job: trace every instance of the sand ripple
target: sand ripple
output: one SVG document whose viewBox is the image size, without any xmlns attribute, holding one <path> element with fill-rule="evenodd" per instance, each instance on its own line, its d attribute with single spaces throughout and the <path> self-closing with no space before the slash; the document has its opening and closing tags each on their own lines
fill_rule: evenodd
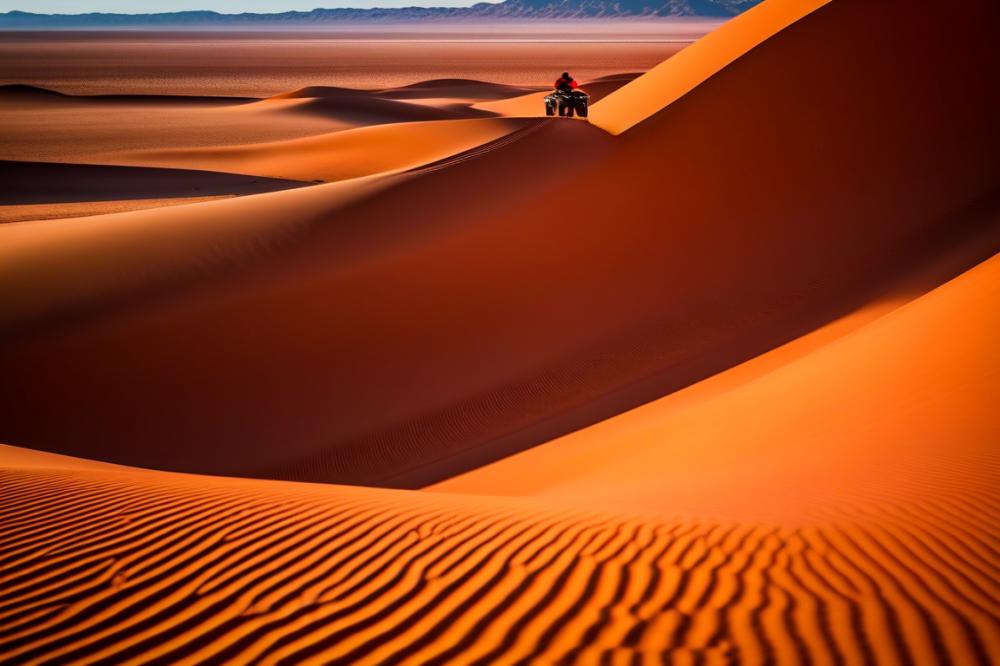
<svg viewBox="0 0 1000 666">
<path fill-rule="evenodd" d="M 221 479 L 138 471 L 85 471 L 10 469 L 4 472 L 0 660 L 36 663 L 159 661 L 295 663 L 520 663 L 536 657 L 543 662 L 688 663 L 986 663 L 1000 659 L 1000 560 L 997 555 L 1000 504 L 995 494 L 946 493 L 918 507 L 886 503 L 874 514 L 807 527 L 640 520 L 516 501 L 397 491 Z"/>
</svg>

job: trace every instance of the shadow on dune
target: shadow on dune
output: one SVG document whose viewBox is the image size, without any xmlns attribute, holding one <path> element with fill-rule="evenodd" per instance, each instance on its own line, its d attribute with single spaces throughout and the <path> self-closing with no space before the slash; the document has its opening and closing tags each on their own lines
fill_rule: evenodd
<svg viewBox="0 0 1000 666">
<path fill-rule="evenodd" d="M 913 11 L 908 1 L 836 0 L 754 49 L 681 99 L 616 138 L 581 122 L 551 121 L 519 139 L 456 165 L 412 177 L 363 200 L 334 205 L 275 253 L 206 280 L 165 288 L 134 307 L 96 311 L 4 346 L 0 441 L 88 457 L 169 470 L 415 487 L 498 458 L 673 391 L 795 338 L 902 285 L 917 293 L 998 251 L 997 136 L 989 74 L 999 66 L 991 32 L 992 1 L 971 2 L 945 19 Z M 931 275 L 923 268 L 953 250 L 960 257 Z"/>
<path fill-rule="evenodd" d="M 131 105 L 154 104 L 159 106 L 164 104 L 183 106 L 191 105 L 206 106 L 229 106 L 257 102 L 260 98 L 248 97 L 219 97 L 187 95 L 121 94 L 74 95 L 42 87 L 24 84 L 0 85 L 0 100 L 10 103 L 55 102 L 59 101 L 98 104 L 117 104 L 126 103 Z"/>
<path fill-rule="evenodd" d="M 290 189 L 313 184 L 308 182 L 197 170 L 58 163 L 0 161 L 0 205 L 8 205 L 163 198 L 178 198 L 223 195 L 241 195 Z"/>
<path fill-rule="evenodd" d="M 281 108 L 283 112 L 303 113 L 359 125 L 368 125 L 403 122 L 491 117 L 497 115 L 468 107 L 476 99 L 470 99 L 468 104 L 432 105 L 407 102 L 399 100 L 450 96 L 431 93 L 420 83 L 409 88 L 413 95 L 405 95 L 401 98 L 392 98 L 394 90 L 383 92 L 334 87 L 313 86 L 275 96 L 272 100 L 303 100 L 291 109 Z"/>
<path fill-rule="evenodd" d="M 492 100 L 508 98 L 532 92 L 532 89 L 469 79 L 433 79 L 400 87 L 384 89 L 376 92 L 378 96 L 391 99 L 448 98 L 465 98 L 479 100 Z"/>
</svg>

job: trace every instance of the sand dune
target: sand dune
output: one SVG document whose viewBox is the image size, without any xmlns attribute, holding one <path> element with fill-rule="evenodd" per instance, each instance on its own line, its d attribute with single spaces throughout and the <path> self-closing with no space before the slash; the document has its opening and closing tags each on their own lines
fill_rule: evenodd
<svg viewBox="0 0 1000 666">
<path fill-rule="evenodd" d="M 295 100 L 292 104 L 282 104 L 278 108 L 300 114 L 316 115 L 352 125 L 372 125 L 386 123 L 439 120 L 488 115 L 472 111 L 462 114 L 454 110 L 384 98 L 355 90 L 311 88 L 296 91 L 288 95 L 280 95 L 258 103 L 263 109 L 276 101 Z"/>
<path fill-rule="evenodd" d="M 0 136 L 0 158 L 73 163 L 77 154 L 133 165 L 21 164 L 24 187 L 2 191 L 9 201 L 51 198 L 64 173 L 83 178 L 82 196 L 186 195 L 199 183 L 244 194 L 276 177 L 337 182 L 159 209 L 0 225 L 0 442 L 0 464 L 0 662 L 23 663 L 663 664 L 1000 663 L 1000 425 L 994 405 L 1000 389 L 1000 198 L 992 73 L 999 69 L 991 0 L 970 0 L 948 16 L 915 11 L 906 0 L 768 1 L 644 76 L 597 79 L 596 123 L 488 118 L 369 124 L 380 114 L 467 113 L 479 101 L 503 115 L 537 114 L 537 93 L 466 80 L 384 82 L 365 92 L 321 85 L 251 104 L 113 101 L 122 129 L 96 123 L 99 104 L 21 87 L 1 91 L 0 121 L 37 119 L 35 137 Z M 165 124 L 152 146 L 134 143 L 141 122 Z M 303 480 L 405 487 L 417 490 L 296 483 Z"/>
<path fill-rule="evenodd" d="M 597 109 L 591 122 L 615 134 L 619 134 L 672 103 L 733 62 L 774 35 L 804 17 L 827 4 L 830 0 L 780 0 L 761 3 L 741 15 L 738 20 L 729 21 L 679 53 L 679 58 L 672 62 L 666 61 L 649 71 L 641 80 L 627 86 L 610 100 Z"/>
<path fill-rule="evenodd" d="M 0 205 L 0 222 L 74 217 L 149 208 L 178 203 L 169 199 L 187 198 L 188 203 L 255 191 L 243 186 L 209 197 L 183 192 L 188 181 L 194 190 L 203 185 L 174 174 L 160 185 L 153 182 L 163 171 L 109 170 L 106 165 L 145 167 L 180 167 L 202 171 L 215 169 L 224 164 L 250 176 L 291 171 L 310 181 L 336 180 L 435 161 L 467 149 L 475 136 L 486 135 L 487 124 L 479 125 L 481 132 L 457 123 L 451 130 L 420 124 L 409 130 L 387 129 L 376 133 L 332 138 L 332 132 L 374 125 L 489 117 L 494 114 L 470 108 L 477 101 L 521 93 L 520 88 L 467 80 L 438 79 L 380 91 L 314 86 L 263 99 L 169 95 L 71 95 L 30 85 L 0 85 L 0 121 L 10 130 L 0 141 L 0 159 L 9 162 L 58 162 L 105 165 L 91 170 L 76 166 L 81 178 L 68 178 L 68 173 L 37 174 L 27 179 L 26 167 L 18 169 L 18 184 L 6 179 L 9 200 Z M 42 205 L 27 195 L 28 191 L 45 194 L 51 205 Z M 112 182 L 98 175 L 131 174 Z M 306 160 L 288 157 L 291 150 L 301 151 Z M 207 182 L 220 176 L 205 176 L 209 191 L 220 188 Z M 122 192 L 120 199 L 108 198 L 112 190 Z M 146 128 L 155 124 L 158 130 L 152 137 Z M 316 141 L 293 141 L 306 135 Z M 9 173 L 14 166 L 8 163 L 2 168 Z M 256 191 L 276 189 L 259 185 Z M 148 176 L 140 186 L 141 172 Z"/>
<path fill-rule="evenodd" d="M 1000 441 L 1000 419 L 995 417 L 992 397 L 1000 394 L 1000 355 L 991 337 L 1000 331 L 1000 253 L 947 284 L 841 336 L 823 342 L 797 359 L 780 349 L 689 388 L 560 439 L 440 483 L 432 488 L 445 492 L 528 496 L 614 510 L 792 524 L 862 511 L 878 512 L 897 502 L 932 502 L 950 494 L 987 496 L 996 491 L 996 442 Z"/>
<path fill-rule="evenodd" d="M 75 311 L 104 307 L 151 289 L 168 288 L 199 275 L 203 278 L 215 271 L 268 253 L 296 230 L 320 222 L 326 214 L 365 192 L 381 186 L 376 178 L 349 182 L 188 206 L 179 216 L 174 208 L 147 210 L 82 219 L 31 221 L 0 226 L 0 288 L 3 311 L 0 322 L 6 341 L 49 317 L 64 317 Z M 296 216 L 287 215 L 290 208 L 296 209 Z M 0 351 L 8 352 L 14 347 L 6 346 Z"/>
<path fill-rule="evenodd" d="M 588 663 L 606 660 L 612 663 L 991 663 L 1000 657 L 1000 569 L 996 554 L 1000 425 L 987 398 L 1000 392 L 1000 358 L 992 341 L 1000 325 L 1000 261 L 1000 254 L 935 291 L 784 367 L 757 368 L 752 380 L 729 390 L 711 386 L 696 400 L 679 394 L 439 486 L 446 494 L 215 478 L 100 467 L 93 463 L 0 447 L 7 531 L 3 536 L 0 657 L 16 660 L 142 659 L 365 663 Z"/>
<path fill-rule="evenodd" d="M 142 151 L 122 155 L 120 160 L 174 167 L 194 167 L 257 175 L 271 174 L 280 178 L 330 182 L 381 173 L 409 169 L 440 160 L 501 138 L 526 125 L 507 119 L 473 119 L 442 122 L 410 122 L 370 126 L 300 139 L 229 147 Z"/>
<path fill-rule="evenodd" d="M 0 99 L 12 104 L 49 103 L 63 101 L 73 103 L 108 104 L 115 105 L 120 103 L 139 104 L 146 103 L 155 105 L 172 104 L 187 106 L 219 105 L 224 106 L 258 101 L 258 98 L 248 97 L 219 96 L 171 95 L 139 94 L 107 94 L 71 95 L 60 91 L 27 84 L 0 84 Z"/>
<path fill-rule="evenodd" d="M 2 439 L 90 457 L 186 471 L 418 486 L 469 469 L 652 400 L 747 360 L 876 300 L 904 283 L 916 294 L 993 254 L 997 248 L 995 165 L 998 151 L 984 76 L 994 59 L 981 3 L 952 19 L 954 42 L 942 39 L 936 21 L 915 17 L 886 40 L 874 26 L 900 8 L 840 0 L 805 17 L 618 138 L 583 123 L 553 121 L 464 161 L 403 179 L 341 205 L 323 203 L 323 192 L 260 194 L 261 210 L 236 200 L 156 211 L 162 230 L 193 229 L 210 214 L 239 247 L 239 227 L 297 229 L 279 244 L 248 242 L 250 262 L 222 262 L 226 269 L 145 290 L 80 292 L 78 272 L 59 269 L 41 240 L 17 265 L 42 285 L 4 303 L 7 326 L 35 334 L 8 345 L 0 367 L 7 377 Z M 925 263 L 958 245 L 970 247 L 951 271 L 922 278 Z M 183 368 L 198 368 L 199 382 L 179 388 L 176 377 Z M 39 419 L 35 411 L 56 400 L 62 419 Z M 113 224 L 137 228 L 129 242 L 145 246 L 140 228 L 123 216 Z M 941 80 L 937 97 L 926 97 L 927 76 Z M 178 236 L 175 247 L 198 247 Z"/>
<path fill-rule="evenodd" d="M 35 162 L 0 161 L 0 223 L 89 216 L 200 202 L 256 193 L 284 190 L 314 184 L 307 182 L 199 170 Z"/>
<path fill-rule="evenodd" d="M 85 217 L 109 214 L 218 200 L 236 195 L 217 195 L 202 197 L 176 197 L 157 199 L 142 198 L 107 201 L 88 201 L 63 203 L 27 204 L 13 204 L 0 207 L 0 223 L 4 223 Z"/>
<path fill-rule="evenodd" d="M 787 366 L 754 371 L 754 381 L 677 405 L 679 394 L 440 486 L 447 494 L 204 477 L 123 468 L 0 446 L 1 510 L 6 519 L 0 558 L 0 659 L 17 661 L 161 660 L 357 663 L 629 663 L 992 663 L 1000 657 L 1000 579 L 996 548 L 1000 426 L 986 397 L 1000 393 L 1000 357 L 992 343 L 1000 324 L 1000 255 L 927 295 Z"/>
<path fill-rule="evenodd" d="M 148 659 L 277 663 L 312 659 L 329 663 L 514 663 L 531 657 L 543 662 L 682 663 L 941 663 L 987 663 L 996 657 L 996 581 L 982 549 L 992 536 L 975 525 L 997 519 L 990 505 L 939 501 L 934 515 L 943 527 L 906 515 L 890 527 L 868 523 L 800 529 L 720 523 L 653 522 L 515 503 L 414 493 L 201 479 L 149 473 L 7 470 L 4 481 L 18 503 L 10 514 L 20 548 L 5 548 L 4 628 L 0 630 L 0 655 L 15 660 Z"/>
<path fill-rule="evenodd" d="M 1000 254 L 951 282 L 796 361 L 754 368 L 751 381 L 719 390 L 720 378 L 648 406 L 444 484 L 434 493 L 215 478 L 128 469 L 0 445 L 3 514 L 0 658 L 16 661 L 151 660 L 372 663 L 592 663 L 991 663 L 1000 658 L 1000 580 L 996 549 L 999 426 L 987 397 L 1000 391 L 1000 358 L 991 342 L 1000 325 Z"/>
<path fill-rule="evenodd" d="M 212 98 L 151 99 L 141 96 L 118 97 L 112 101 L 97 101 L 83 97 L 48 94 L 31 94 L 17 101 L 0 104 L 0 123 L 5 128 L 0 137 L 0 159 L 26 161 L 94 163 L 113 164 L 119 153 L 152 148 L 188 148 L 266 142 L 327 133 L 352 126 L 319 116 L 275 113 L 244 101 L 229 101 Z"/>
<path fill-rule="evenodd" d="M 756 572 L 779 548 L 783 534 L 760 530 L 670 524 L 651 525 L 580 512 L 550 511 L 531 506 L 400 492 L 222 480 L 207 487 L 203 478 L 136 472 L 4 470 L 6 504 L 20 548 L 4 548 L 7 584 L 0 596 L 5 623 L 0 631 L 0 654 L 11 660 L 149 659 L 272 663 L 313 659 L 329 663 L 511 663 L 520 658 L 647 657 L 653 664 L 669 654 L 680 659 L 733 654 L 730 638 L 713 639 L 712 610 L 690 638 L 683 629 L 714 569 L 727 563 L 710 554 L 722 543 L 741 544 L 739 557 L 722 576 L 717 597 L 735 596 L 731 616 L 742 626 L 751 624 L 762 575 Z M 760 637 L 786 650 L 793 645 L 769 613 Z M 40 519 L 56 487 L 64 510 Z M 745 577 L 736 562 L 753 558 Z M 674 595 L 686 612 L 670 608 Z M 743 603 L 733 592 L 746 588 Z M 610 627 L 603 618 L 621 618 Z"/>
<path fill-rule="evenodd" d="M 209 196 L 247 194 L 288 189 L 310 184 L 305 182 L 257 177 L 250 178 L 236 174 L 189 170 L 36 162 L 13 162 L 0 160 L 0 176 L 4 181 L 4 189 L 0 191 L 0 205 L 74 202 L 79 201 L 108 201 L 140 198 Z"/>
<path fill-rule="evenodd" d="M 433 79 L 394 88 L 390 88 L 378 91 L 379 96 L 395 99 L 448 98 L 460 98 L 472 100 L 501 99 L 513 97 L 529 92 L 527 88 L 469 79 L 451 78 L 453 79 Z"/>
<path fill-rule="evenodd" d="M 198 275 L 203 279 L 233 266 L 244 266 L 297 238 L 309 243 L 310 228 L 324 225 L 328 218 L 353 202 L 414 176 L 401 173 L 424 166 L 434 170 L 498 148 L 534 129 L 514 121 L 497 119 L 424 124 L 374 127 L 300 142 L 249 147 L 236 150 L 180 151 L 138 160 L 147 163 L 211 165 L 256 173 L 273 171 L 310 179 L 350 180 L 341 183 L 194 206 L 178 214 L 178 209 L 148 210 L 84 220 L 8 225 L 0 229 L 0 291 L 3 303 L 0 325 L 5 337 L 29 330 L 48 317 L 58 318 L 93 307 L 104 308 L 124 298 L 134 298 L 151 290 L 170 289 Z M 288 180 L 254 179 L 247 182 L 302 185 Z M 130 171 L 120 167 L 91 167 L 96 170 Z M 75 169 L 69 165 L 50 165 L 54 168 Z"/>
</svg>

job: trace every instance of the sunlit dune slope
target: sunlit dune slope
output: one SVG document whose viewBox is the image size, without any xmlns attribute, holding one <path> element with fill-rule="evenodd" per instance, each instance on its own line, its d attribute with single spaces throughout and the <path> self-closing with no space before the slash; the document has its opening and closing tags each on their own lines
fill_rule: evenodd
<svg viewBox="0 0 1000 666">
<path fill-rule="evenodd" d="M 75 293 L 80 276 L 40 245 L 18 265 L 42 284 L 3 302 L 8 330 L 21 333 L 4 346 L 0 439 L 65 453 L 167 469 L 363 483 L 419 485 L 480 465 L 665 395 L 782 344 L 896 290 L 921 293 L 998 250 L 996 168 L 999 151 L 988 73 L 997 70 L 989 2 L 970 2 L 942 28 L 939 17 L 908 11 L 908 3 L 837 0 L 810 14 L 729 65 L 685 96 L 616 138 L 581 121 L 540 123 L 494 146 L 340 204 L 299 206 L 299 192 L 258 195 L 285 207 L 267 207 L 267 222 L 245 200 L 159 210 L 164 229 L 183 228 L 210 207 L 215 220 L 292 229 L 279 246 L 247 243 L 247 262 L 123 297 L 51 300 L 54 293 Z M 950 250 L 962 257 L 946 271 L 924 271 L 929 261 Z M 935 95 L 927 95 L 926 80 L 937 80 Z"/>
<path fill-rule="evenodd" d="M 19 222 L 94 216 L 138 210 L 211 201 L 238 195 L 213 195 L 207 196 L 156 198 L 137 198 L 106 201 L 84 201 L 36 204 L 13 204 L 0 207 L 0 224 Z"/>
<path fill-rule="evenodd" d="M 296 228 L 307 227 L 324 219 L 332 209 L 383 185 L 377 178 L 352 181 L 189 206 L 181 215 L 173 208 L 135 211 L 83 219 L 31 221 L 0 225 L 0 326 L 7 337 L 50 316 L 63 316 L 87 308 L 99 308 L 155 289 L 170 288 L 223 267 L 243 263 L 280 245 Z M 13 347 L 2 347 L 0 356 L 5 356 Z"/>
<path fill-rule="evenodd" d="M 445 155 L 461 160 L 471 156 L 469 151 L 509 134 L 520 126 L 515 120 L 478 120 L 434 125 L 412 133 L 406 125 L 378 127 L 304 140 L 291 146 L 282 143 L 258 145 L 242 149 L 205 151 L 179 151 L 160 157 L 138 157 L 139 161 L 178 165 L 187 163 L 258 172 L 274 171 L 299 174 L 302 178 L 352 178 L 348 181 L 290 193 L 201 205 L 179 214 L 173 210 L 150 210 L 104 216 L 94 219 L 11 224 L 0 227 L 0 301 L 0 328 L 8 332 L 49 317 L 104 305 L 217 272 L 222 266 L 243 265 L 282 246 L 294 233 L 319 223 L 350 202 L 385 188 L 406 169 L 437 163 Z M 76 165 L 50 165 L 56 168 L 133 173 L 128 168 Z M 276 183 L 288 188 L 306 183 L 255 178 L 258 186 Z M 118 180 L 103 187 L 128 187 Z M 382 171 L 370 178 L 353 177 Z M 137 197 L 141 188 L 131 188 Z"/>
<path fill-rule="evenodd" d="M 751 8 L 723 25 L 648 72 L 638 81 L 628 84 L 593 111 L 591 122 L 614 134 L 619 134 L 647 118 L 684 95 L 750 50 L 827 3 L 831 0 L 769 0 Z M 848 41 L 836 45 L 843 50 L 849 50 L 852 46 Z M 884 31 L 888 24 L 873 21 Z"/>
<path fill-rule="evenodd" d="M 679 394 L 443 485 L 438 489 L 500 494 L 532 493 L 536 498 L 497 497 L 211 478 L 106 466 L 0 446 L 0 507 L 6 528 L 0 536 L 0 660 L 125 660 L 360 663 L 593 663 L 990 663 L 1000 658 L 1000 564 L 996 552 L 1000 429 L 988 397 L 1000 391 L 1000 356 L 991 345 L 1000 326 L 1000 255 L 897 311 L 785 367 L 767 368 L 744 386 L 687 399 Z"/>
<path fill-rule="evenodd" d="M 0 160 L 45 161 L 114 164 L 121 153 L 145 149 L 188 148 L 268 142 L 332 132 L 353 125 L 319 116 L 280 112 L 246 100 L 222 98 L 147 96 L 137 95 L 99 97 L 71 96 L 49 91 L 16 94 L 0 92 Z"/>
<path fill-rule="evenodd" d="M 757 360 L 748 380 L 734 387 L 722 377 L 439 486 L 435 493 L 206 477 L 121 468 L 0 445 L 0 506 L 6 529 L 0 535 L 0 659 L 11 661 L 180 661 L 468 664 L 559 663 L 915 663 L 992 663 L 1000 658 L 1000 561 L 997 556 L 1000 422 L 994 417 L 991 398 L 1000 392 L 1000 356 L 992 343 L 1000 327 L 1000 259 L 999 254 L 949 283 L 790 363 Z"/>
<path fill-rule="evenodd" d="M 467 108 L 475 102 L 519 95 L 524 89 L 490 83 L 457 79 L 437 79 L 384 90 L 365 90 L 315 85 L 264 99 L 171 95 L 70 95 L 29 85 L 0 85 L 0 123 L 5 130 L 0 139 L 0 159 L 115 164 L 124 162 L 140 165 L 130 156 L 139 150 L 200 149 L 243 146 L 325 134 L 345 129 L 389 123 L 482 117 L 492 114 Z M 431 134 L 444 151 L 450 147 L 442 136 Z"/>
<path fill-rule="evenodd" d="M 929 501 L 950 494 L 967 499 L 993 493 L 998 487 L 997 446 L 1000 427 L 994 404 L 1000 393 L 1000 353 L 994 339 L 1000 332 L 1000 254 L 932 292 L 798 358 L 789 359 L 778 350 L 704 382 L 591 427 L 438 484 L 434 490 L 493 495 L 527 495 L 579 505 L 622 510 L 745 520 L 775 520 L 788 524 L 862 511 L 877 512 L 883 503 Z"/>
<path fill-rule="evenodd" d="M 0 192 L 0 222 L 77 217 L 159 207 L 282 188 L 263 179 L 203 173 L 221 167 L 243 174 L 293 173 L 310 182 L 329 181 L 412 167 L 445 158 L 496 138 L 517 126 L 512 121 L 481 124 L 458 122 L 448 127 L 421 124 L 436 119 L 482 118 L 493 114 L 468 108 L 476 101 L 520 94 L 523 89 L 474 81 L 443 79 L 378 91 L 315 86 L 264 99 L 151 95 L 72 95 L 27 85 L 0 85 L 0 125 L 6 130 L 0 138 L 0 170 L 5 175 Z M 333 136 L 337 131 L 379 126 L 372 134 Z M 136 167 L 178 167 L 199 172 L 167 172 L 160 169 L 120 169 L 124 165 Z M 67 167 L 34 165 L 40 162 L 71 163 Z M 410 129 L 399 128 L 396 123 L 415 123 Z"/>
<path fill-rule="evenodd" d="M 472 119 L 466 120 L 415 122 L 376 125 L 294 140 L 236 146 L 148 151 L 138 151 L 120 156 L 121 161 L 177 167 L 194 167 L 257 175 L 276 174 L 274 177 L 309 180 L 334 181 L 416 167 L 443 159 L 505 136 L 524 125 L 512 119 Z"/>
</svg>

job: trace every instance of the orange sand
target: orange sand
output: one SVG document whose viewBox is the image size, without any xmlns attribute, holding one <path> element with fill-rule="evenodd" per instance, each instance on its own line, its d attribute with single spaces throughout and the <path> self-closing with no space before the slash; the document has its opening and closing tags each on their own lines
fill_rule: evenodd
<svg viewBox="0 0 1000 666">
<path fill-rule="evenodd" d="M 229 147 L 144 151 L 122 156 L 121 161 L 173 167 L 196 167 L 231 173 L 241 173 L 296 180 L 335 181 L 414 168 L 444 159 L 498 139 L 519 128 L 516 121 L 504 119 L 472 119 L 466 120 L 411 122 L 364 127 L 294 140 Z"/>
<path fill-rule="evenodd" d="M 757 367 L 753 380 L 729 390 L 691 388 L 697 399 L 679 394 L 444 484 L 445 494 L 204 477 L 118 468 L 2 447 L 5 587 L 0 596 L 0 655 L 7 659 L 120 659 L 128 653 L 151 659 L 300 661 L 513 663 L 529 656 L 543 661 L 692 662 L 862 663 L 989 663 L 1000 657 L 996 532 L 999 427 L 987 396 L 1000 394 L 1000 358 L 991 342 L 1000 325 L 1000 262 L 1000 255 L 955 280 L 801 359 L 779 367 Z"/>
<path fill-rule="evenodd" d="M 983 54 L 988 32 L 972 10 L 962 14 L 958 42 L 929 40 L 940 31 L 932 20 L 910 22 L 886 44 L 873 26 L 879 12 L 854 0 L 839 0 L 810 14 L 727 66 L 679 99 L 616 138 L 584 122 L 530 120 L 525 128 L 464 157 L 414 171 L 187 206 L 0 228 L 0 318 L 10 339 L 0 363 L 5 414 L 0 439 L 72 454 L 179 471 L 419 487 L 589 425 L 707 378 L 876 301 L 891 290 L 921 293 L 995 253 L 996 142 Z M 472 119 L 433 125 L 456 152 L 469 146 L 466 131 L 495 121 Z M 953 249 L 961 257 L 948 268 L 929 275 L 922 267 Z M 410 131 L 402 124 L 351 131 L 370 138 Z M 926 77 L 940 78 L 937 95 L 927 98 Z M 61 419 L 38 413 L 58 403 Z M 837 40 L 855 47 L 830 53 Z M 910 51 L 925 59 L 914 68 Z M 614 103 L 615 92 L 594 106 Z"/>
<path fill-rule="evenodd" d="M 212 170 L 215 181 L 241 185 L 268 175 L 337 183 L 85 218 L 16 222 L 0 228 L 0 442 L 0 474 L 0 661 L 231 663 L 990 663 L 1000 660 L 998 509 L 1000 270 L 995 112 L 990 74 L 999 68 L 989 0 L 970 0 L 944 23 L 901 0 L 767 1 L 692 48 L 618 90 L 630 77 L 595 82 L 594 123 L 486 117 L 535 115 L 517 87 L 456 80 L 364 92 L 320 85 L 257 101 L 184 100 L 191 111 L 275 128 L 242 142 L 219 122 L 216 136 L 188 142 L 202 123 L 187 120 L 146 146 L 124 129 L 103 145 L 97 125 L 67 121 L 101 103 L 8 88 L 15 118 L 29 108 L 81 142 L 63 149 L 16 139 L 0 157 L 46 161 Z M 142 101 L 164 119 L 178 100 Z M 296 483 L 305 480 L 427 489 L 413 490 Z M 96 166 L 28 167 L 94 174 Z"/>
</svg>

